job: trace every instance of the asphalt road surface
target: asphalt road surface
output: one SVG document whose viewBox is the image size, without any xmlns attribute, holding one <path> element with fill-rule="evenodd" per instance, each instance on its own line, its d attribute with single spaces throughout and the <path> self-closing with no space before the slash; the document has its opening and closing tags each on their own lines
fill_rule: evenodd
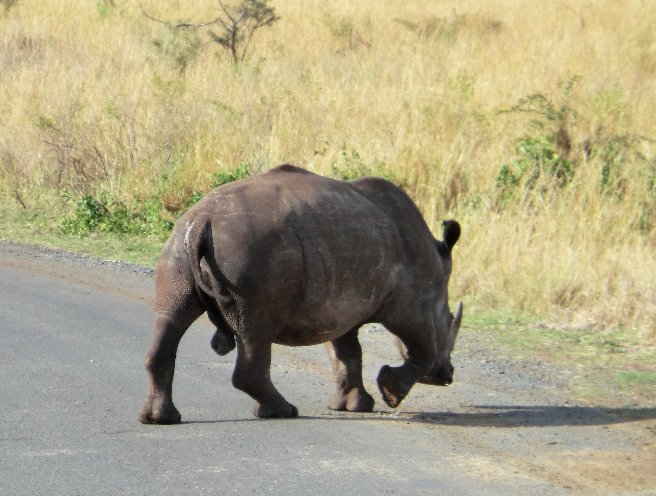
<svg viewBox="0 0 656 496">
<path fill-rule="evenodd" d="M 388 335 L 381 327 L 371 326 L 362 331 L 366 384 L 377 401 L 373 414 L 332 413 L 325 406 L 334 386 L 323 347 L 274 348 L 272 379 L 284 396 L 299 408 L 300 418 L 288 420 L 259 420 L 252 416 L 253 400 L 229 384 L 236 354 L 219 357 L 208 346 L 213 330 L 207 319 L 200 319 L 184 337 L 179 348 L 173 398 L 184 419 L 178 426 L 146 426 L 136 421 L 147 383 L 142 361 L 152 334 L 153 271 L 0 241 L 0 495 L 125 495 L 268 494 L 294 495 L 475 494 L 656 494 L 656 411 L 652 408 L 583 407 L 569 404 L 558 372 L 541 365 L 500 362 L 476 341 L 476 330 L 463 326 L 454 361 L 456 373 L 454 386 L 445 389 L 417 384 L 397 411 L 385 406 L 374 384 L 377 371 L 384 363 L 399 363 Z"/>
</svg>

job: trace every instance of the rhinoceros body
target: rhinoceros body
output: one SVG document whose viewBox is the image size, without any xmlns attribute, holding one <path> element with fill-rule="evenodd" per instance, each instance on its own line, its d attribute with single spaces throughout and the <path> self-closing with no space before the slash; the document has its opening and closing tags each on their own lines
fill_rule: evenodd
<svg viewBox="0 0 656 496">
<path fill-rule="evenodd" d="M 357 335 L 360 326 L 368 322 L 380 322 L 398 338 L 404 362 L 400 367 L 383 366 L 377 380 L 385 402 L 396 407 L 416 381 L 445 385 L 452 382 L 450 356 L 461 319 L 461 308 L 455 319 L 449 310 L 447 285 L 451 269 L 451 250 L 461 231 L 456 221 L 445 222 L 444 241 L 435 240 L 414 203 L 396 186 L 380 178 L 364 178 L 349 182 L 337 181 L 286 164 L 261 175 L 218 187 L 180 217 L 158 260 L 156 279 L 156 330 L 146 360 L 150 386 L 139 419 L 145 423 L 179 423 L 180 415 L 172 401 L 172 384 L 177 346 L 186 329 L 205 311 L 217 329 L 211 343 L 216 352 L 224 355 L 237 345 L 237 358 L 232 383 L 256 400 L 255 416 L 264 417 L 296 417 L 297 409 L 283 398 L 270 381 L 271 343 L 293 346 L 327 343 L 337 381 L 337 388 L 328 405 L 335 410 L 371 411 L 374 401 L 361 383 L 362 354 Z"/>
</svg>

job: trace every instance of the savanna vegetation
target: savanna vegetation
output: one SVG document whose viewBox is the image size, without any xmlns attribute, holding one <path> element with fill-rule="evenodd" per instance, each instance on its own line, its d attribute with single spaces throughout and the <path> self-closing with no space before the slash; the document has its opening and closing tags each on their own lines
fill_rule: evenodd
<svg viewBox="0 0 656 496">
<path fill-rule="evenodd" d="M 419 205 L 431 227 L 439 234 L 441 219 L 457 218 L 464 228 L 457 250 L 451 296 L 466 300 L 469 309 L 531 315 L 562 328 L 598 332 L 619 329 L 643 350 L 653 349 L 656 325 L 656 3 L 650 0 L 537 2 L 520 0 L 370 0 L 200 1 L 62 0 L 57 2 L 1 1 L 0 12 L 0 236 L 17 239 L 118 240 L 140 252 L 132 258 L 152 260 L 176 217 L 212 187 L 289 162 L 323 174 L 346 179 L 368 174 L 382 175 L 403 186 Z"/>
</svg>

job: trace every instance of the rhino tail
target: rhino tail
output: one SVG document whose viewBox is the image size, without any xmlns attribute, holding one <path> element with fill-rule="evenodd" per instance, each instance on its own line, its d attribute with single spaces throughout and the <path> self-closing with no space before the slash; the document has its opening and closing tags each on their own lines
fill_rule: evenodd
<svg viewBox="0 0 656 496">
<path fill-rule="evenodd" d="M 212 290 L 202 275 L 201 262 L 207 251 L 208 234 L 211 238 L 211 225 L 208 219 L 201 223 L 194 222 L 188 229 L 184 239 L 184 245 L 189 258 L 192 275 L 202 301 L 204 296 L 213 294 Z"/>
<path fill-rule="evenodd" d="M 218 303 L 229 303 L 233 301 L 232 297 L 212 288 L 210 282 L 205 277 L 201 268 L 201 264 L 204 257 L 212 274 L 216 277 L 222 277 L 214 256 L 211 223 L 208 218 L 202 223 L 192 224 L 185 237 L 185 248 L 189 257 L 192 272 L 199 298 L 212 324 L 216 327 L 216 331 L 211 340 L 211 348 L 220 355 L 225 355 L 234 349 L 236 345 L 234 332 L 223 316 Z"/>
</svg>

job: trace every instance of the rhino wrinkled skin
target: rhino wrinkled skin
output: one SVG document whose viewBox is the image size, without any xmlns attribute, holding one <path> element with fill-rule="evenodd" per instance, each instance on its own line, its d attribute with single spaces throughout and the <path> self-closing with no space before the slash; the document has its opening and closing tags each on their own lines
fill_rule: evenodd
<svg viewBox="0 0 656 496">
<path fill-rule="evenodd" d="M 451 271 L 451 251 L 461 232 L 456 221 L 445 221 L 442 241 L 434 239 L 415 204 L 404 192 L 386 180 L 372 177 L 346 182 L 326 178 L 290 165 L 283 165 L 260 175 L 218 187 L 180 217 L 158 260 L 156 272 L 155 333 L 145 361 L 148 377 L 148 391 L 139 417 L 142 423 L 173 424 L 182 419 L 171 398 L 176 353 L 180 339 L 191 324 L 206 311 L 216 330 L 210 344 L 219 355 L 230 352 L 236 345 L 237 359 L 231 383 L 257 401 L 254 414 L 259 417 L 297 417 L 297 408 L 285 400 L 270 381 L 271 343 L 295 346 L 326 343 L 338 385 L 327 406 L 332 409 L 364 412 L 373 410 L 374 400 L 362 383 L 362 352 L 358 338 L 358 328 L 368 322 L 379 322 L 396 336 L 404 363 L 399 367 L 382 366 L 377 382 L 386 404 L 396 408 L 417 381 L 438 385 L 451 384 L 453 371 L 450 358 L 462 316 L 462 303 L 455 318 L 449 309 L 447 285 Z"/>
</svg>

